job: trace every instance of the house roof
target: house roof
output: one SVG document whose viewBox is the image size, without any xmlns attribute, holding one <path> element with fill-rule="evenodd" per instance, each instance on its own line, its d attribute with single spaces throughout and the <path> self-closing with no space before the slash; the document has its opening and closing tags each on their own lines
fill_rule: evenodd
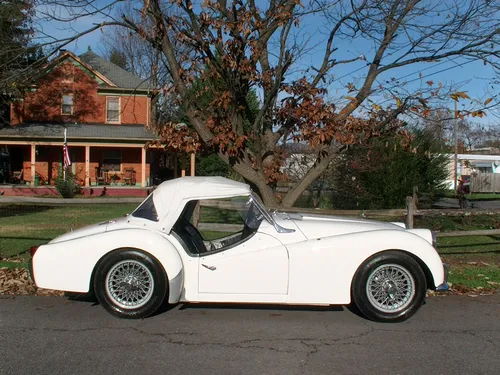
<svg viewBox="0 0 500 375">
<path fill-rule="evenodd" d="M 142 125 L 120 125 L 98 124 L 68 124 L 46 123 L 33 123 L 31 124 L 22 124 L 14 126 L 7 126 L 0 128 L 0 138 L 7 137 L 10 139 L 31 139 L 35 138 L 46 139 L 63 139 L 64 128 L 67 128 L 67 138 L 69 142 L 73 139 L 81 139 L 104 140 L 116 141 L 120 140 L 125 141 L 137 140 L 146 141 L 158 140 L 160 138 L 151 130 L 147 129 Z"/>
<path fill-rule="evenodd" d="M 97 55 L 92 51 L 90 50 L 78 56 L 80 60 L 89 65 L 93 69 L 101 74 L 108 79 L 119 88 L 123 88 L 141 90 L 147 90 L 151 88 L 148 82 L 143 80 L 137 76 L 125 70 L 113 63 Z"/>
<path fill-rule="evenodd" d="M 500 154 L 485 155 L 483 154 L 457 154 L 457 159 L 459 160 L 480 161 L 496 161 L 500 160 Z M 454 154 L 449 154 L 449 158 L 453 158 Z"/>
</svg>

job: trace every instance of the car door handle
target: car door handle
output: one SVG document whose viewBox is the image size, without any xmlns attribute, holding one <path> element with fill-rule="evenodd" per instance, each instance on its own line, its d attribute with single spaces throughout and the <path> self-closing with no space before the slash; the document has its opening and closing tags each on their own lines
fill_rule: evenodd
<svg viewBox="0 0 500 375">
<path fill-rule="evenodd" d="M 216 267 L 214 266 L 209 266 L 205 264 L 202 264 L 202 266 L 212 271 L 216 270 Z"/>
</svg>

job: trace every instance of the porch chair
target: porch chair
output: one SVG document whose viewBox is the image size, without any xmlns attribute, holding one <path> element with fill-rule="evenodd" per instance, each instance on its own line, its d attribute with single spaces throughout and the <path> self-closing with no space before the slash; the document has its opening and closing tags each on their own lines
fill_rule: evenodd
<svg viewBox="0 0 500 375">
<path fill-rule="evenodd" d="M 11 179 L 11 183 L 16 184 L 20 184 L 24 182 L 23 177 L 23 170 L 19 171 L 13 171 L 12 174 Z"/>
<path fill-rule="evenodd" d="M 133 169 L 125 169 L 125 171 L 123 179 L 124 185 L 135 185 L 136 183 L 135 174 L 135 170 Z"/>
<path fill-rule="evenodd" d="M 105 185 L 106 183 L 106 179 L 103 172 L 100 167 L 95 167 L 96 184 L 99 185 Z"/>
</svg>

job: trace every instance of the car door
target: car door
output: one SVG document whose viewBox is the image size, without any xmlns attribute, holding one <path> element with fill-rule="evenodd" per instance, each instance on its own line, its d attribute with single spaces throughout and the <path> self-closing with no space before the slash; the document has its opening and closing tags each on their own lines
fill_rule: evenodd
<svg viewBox="0 0 500 375">
<path fill-rule="evenodd" d="M 200 300 L 209 301 L 232 301 L 236 302 L 283 301 L 288 291 L 289 261 L 287 249 L 279 240 L 267 234 L 257 232 L 244 242 L 228 248 L 203 254 L 199 259 L 199 291 Z"/>
</svg>

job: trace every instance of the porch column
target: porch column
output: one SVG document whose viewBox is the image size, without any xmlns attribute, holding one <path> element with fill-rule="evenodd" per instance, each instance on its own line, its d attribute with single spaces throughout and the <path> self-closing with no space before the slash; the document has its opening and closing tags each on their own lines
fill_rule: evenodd
<svg viewBox="0 0 500 375">
<path fill-rule="evenodd" d="M 90 146 L 86 145 L 88 146 L 85 146 L 85 185 L 86 187 L 90 186 L 90 167 L 89 163 L 90 159 Z"/>
<path fill-rule="evenodd" d="M 190 176 L 195 176 L 195 153 L 191 153 L 190 156 Z"/>
<path fill-rule="evenodd" d="M 142 187 L 146 187 L 146 151 L 145 147 L 142 147 L 141 150 L 141 185 Z"/>
<path fill-rule="evenodd" d="M 31 144 L 31 184 L 33 187 L 35 183 L 36 169 L 36 146 L 35 144 Z"/>
</svg>

